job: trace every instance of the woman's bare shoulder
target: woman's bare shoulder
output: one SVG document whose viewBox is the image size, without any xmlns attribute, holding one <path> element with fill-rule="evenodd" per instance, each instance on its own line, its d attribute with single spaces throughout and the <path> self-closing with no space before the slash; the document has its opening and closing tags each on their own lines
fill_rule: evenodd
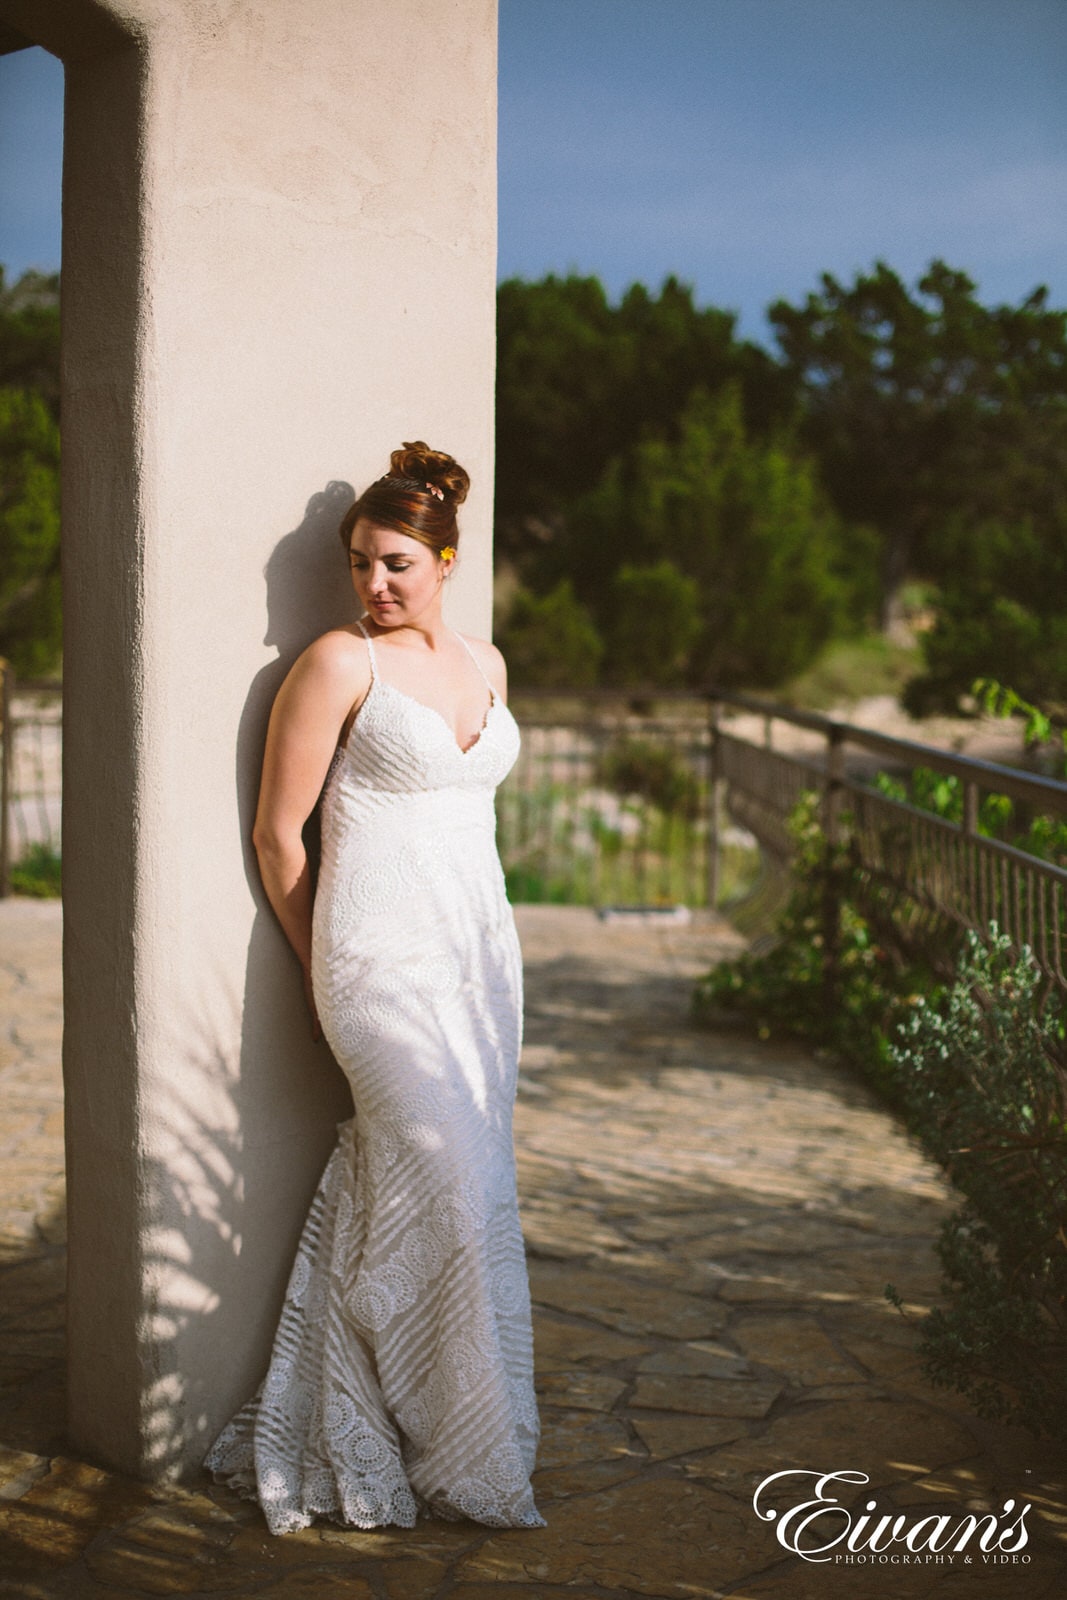
<svg viewBox="0 0 1067 1600">
<path fill-rule="evenodd" d="M 332 673 L 364 668 L 369 672 L 369 652 L 366 637 L 356 629 L 343 627 L 331 630 L 312 641 L 298 658 L 297 665 L 303 663 L 313 671 Z"/>
<path fill-rule="evenodd" d="M 471 636 L 463 635 L 464 639 L 482 670 L 496 691 L 502 696 L 506 696 L 507 686 L 507 672 L 505 660 L 499 649 L 489 641 Z"/>
<path fill-rule="evenodd" d="M 286 683 L 295 688 L 348 696 L 349 703 L 355 702 L 367 691 L 371 677 L 370 659 L 366 638 L 355 629 L 338 628 L 321 635 L 305 648 L 290 670 Z"/>
</svg>

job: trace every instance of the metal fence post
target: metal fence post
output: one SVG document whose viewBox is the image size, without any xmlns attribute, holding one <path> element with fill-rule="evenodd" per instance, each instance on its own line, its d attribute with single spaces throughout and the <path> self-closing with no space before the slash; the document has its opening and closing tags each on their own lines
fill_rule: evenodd
<svg viewBox="0 0 1067 1600">
<path fill-rule="evenodd" d="M 825 1005 L 830 1009 L 836 1006 L 839 986 L 839 946 L 841 899 L 838 854 L 840 835 L 839 817 L 842 781 L 844 777 L 844 755 L 845 729 L 834 722 L 827 730 L 826 780 L 823 823 L 825 838 L 823 867 L 822 926 L 824 964 L 823 969 Z"/>
<path fill-rule="evenodd" d="M 707 906 L 709 911 L 715 911 L 719 900 L 721 869 L 720 782 L 721 759 L 719 741 L 719 724 L 720 710 L 719 703 L 713 696 L 709 703 L 709 723 L 710 741 L 709 764 L 709 816 L 707 878 Z"/>
<path fill-rule="evenodd" d="M 831 845 L 838 841 L 841 784 L 844 776 L 844 750 L 845 734 L 842 725 L 834 723 L 827 729 L 826 778 L 824 796 L 824 830 Z"/>
<path fill-rule="evenodd" d="M 12 718 L 13 671 L 7 661 L 0 659 L 0 899 L 10 895 L 10 829 L 11 787 L 14 744 Z"/>
<path fill-rule="evenodd" d="M 1018 947 L 1028 945 L 1051 990 L 1067 996 L 1067 868 L 983 828 L 982 795 L 1004 795 L 1040 817 L 1067 818 L 1067 781 L 1037 775 L 741 693 L 710 689 L 704 697 L 705 715 L 714 699 L 719 731 L 718 776 L 721 794 L 729 793 L 731 811 L 778 860 L 789 856 L 788 818 L 801 795 L 816 789 L 824 848 L 816 893 L 827 1006 L 837 1003 L 841 974 L 841 908 L 843 896 L 873 894 L 880 933 L 911 959 L 916 951 L 937 971 L 957 930 L 969 929 L 988 939 L 990 921 L 996 919 Z M 853 747 L 913 772 L 920 765 L 958 781 L 963 789 L 962 817 L 954 822 L 880 790 L 864 771 L 851 772 L 845 752 Z M 765 742 L 766 718 L 819 735 L 824 742 L 820 752 L 767 749 Z M 736 709 L 763 721 L 746 737 L 722 719 Z M 721 817 L 716 819 L 721 853 L 724 833 Z M 847 806 L 856 813 L 846 828 Z"/>
</svg>

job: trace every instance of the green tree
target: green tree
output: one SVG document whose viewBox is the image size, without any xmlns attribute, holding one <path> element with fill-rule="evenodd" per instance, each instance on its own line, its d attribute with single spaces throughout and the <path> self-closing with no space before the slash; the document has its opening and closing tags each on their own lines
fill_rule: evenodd
<svg viewBox="0 0 1067 1600">
<path fill-rule="evenodd" d="M 535 285 L 514 279 L 500 285 L 497 297 L 497 440 L 496 513 L 498 530 L 505 538 L 514 519 L 551 518 L 594 478 L 609 430 L 611 376 L 610 343 L 611 312 L 604 290 L 596 278 L 550 277 Z"/>
<path fill-rule="evenodd" d="M 595 683 L 604 646 L 587 609 L 577 599 L 570 581 L 564 578 L 546 595 L 540 597 L 520 587 L 513 598 L 508 618 L 501 632 L 501 646 L 508 660 L 511 679 L 517 687 L 556 688 L 568 689 L 590 686 Z"/>
<path fill-rule="evenodd" d="M 557 557 L 602 629 L 610 633 L 616 661 L 626 648 L 611 615 L 618 591 L 607 579 L 628 563 L 644 570 L 667 562 L 699 592 L 700 631 L 687 653 L 689 682 L 771 687 L 804 668 L 834 633 L 845 627 L 849 601 L 845 531 L 825 500 L 813 468 L 784 437 L 768 442 L 750 439 L 745 427 L 739 390 L 733 385 L 716 397 L 698 392 L 691 399 L 672 438 L 645 440 L 609 466 L 597 488 L 573 510 L 571 536 L 558 546 Z M 647 641 L 647 619 L 628 648 L 636 656 L 655 650 L 669 659 L 681 653 L 689 625 L 683 613 L 681 632 Z"/>
<path fill-rule="evenodd" d="M 684 682 L 692 651 L 702 632 L 699 585 L 693 577 L 683 575 L 672 561 L 664 559 L 642 567 L 624 563 L 613 576 L 608 614 L 608 674 L 614 682 L 628 686 L 676 687 Z"/>
<path fill-rule="evenodd" d="M 55 667 L 61 648 L 59 549 L 59 276 L 27 272 L 11 285 L 0 266 L 0 655 L 11 660 L 19 672 L 32 675 Z"/>
<path fill-rule="evenodd" d="M 0 265 L 0 388 L 12 387 L 30 389 L 41 396 L 55 419 L 59 418 L 60 344 L 59 275 L 46 275 L 32 270 L 22 274 L 14 284 L 7 285 L 4 269 Z"/>
<path fill-rule="evenodd" d="M 498 290 L 498 320 L 496 529 L 499 548 L 536 587 L 545 585 L 538 557 L 564 530 L 572 503 L 595 486 L 609 462 L 646 434 L 667 434 L 696 387 L 716 391 L 730 381 L 740 384 L 749 423 L 763 429 L 792 407 L 788 375 L 760 347 L 736 341 L 732 313 L 695 306 L 691 289 L 673 277 L 666 280 L 656 296 L 637 283 L 613 306 L 597 278 L 550 276 L 536 283 L 509 279 Z"/>
<path fill-rule="evenodd" d="M 1046 290 L 1038 289 L 1018 306 L 982 307 L 969 277 L 935 260 L 912 293 L 882 261 L 847 285 L 825 273 L 820 290 L 797 308 L 782 300 L 769 308 L 786 367 L 801 397 L 802 437 L 819 461 L 824 481 L 841 516 L 876 529 L 882 545 L 882 611 L 885 618 L 898 585 L 910 574 L 953 584 L 959 574 L 961 534 L 969 558 L 993 524 L 1013 525 L 1029 517 L 1045 552 L 1061 534 L 1064 453 L 1067 445 L 1067 313 L 1048 308 Z M 1001 671 L 997 662 L 986 661 L 981 671 Z"/>
<path fill-rule="evenodd" d="M 32 675 L 54 667 L 61 649 L 60 583 L 59 446 L 58 427 L 42 396 L 27 389 L 0 388 L 0 654 L 11 661 L 19 673 Z"/>
<path fill-rule="evenodd" d="M 1062 706 L 1067 700 L 1067 620 L 1062 601 L 1067 588 L 1067 514 L 1042 530 L 1034 517 L 1021 517 L 1011 522 L 985 522 L 972 529 L 961 520 L 952 523 L 945 536 L 946 568 L 933 627 L 922 639 L 927 671 L 908 686 L 905 702 L 917 714 L 954 702 L 970 690 L 974 679 L 993 675 L 1010 682 L 1029 700 Z"/>
</svg>

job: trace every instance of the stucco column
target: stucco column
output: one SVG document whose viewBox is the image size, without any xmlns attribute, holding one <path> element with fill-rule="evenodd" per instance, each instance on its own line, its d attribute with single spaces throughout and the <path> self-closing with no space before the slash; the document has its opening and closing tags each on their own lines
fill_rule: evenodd
<svg viewBox="0 0 1067 1600">
<path fill-rule="evenodd" d="M 415 436 L 452 451 L 472 472 L 450 617 L 473 633 L 489 631 L 495 248 L 495 2 L 484 0 L 86 0 L 53 4 L 0 0 L 0 19 L 67 60 L 64 236 L 65 887 L 70 1258 L 70 1413 L 74 1445 L 112 1465 L 158 1477 L 190 1465 L 261 1374 L 296 1235 L 348 1095 L 325 1046 L 311 1045 L 296 968 L 261 894 L 248 843 L 266 715 L 285 668 L 314 634 L 353 614 L 336 524 L 353 490 L 384 470 L 391 447 Z"/>
</svg>

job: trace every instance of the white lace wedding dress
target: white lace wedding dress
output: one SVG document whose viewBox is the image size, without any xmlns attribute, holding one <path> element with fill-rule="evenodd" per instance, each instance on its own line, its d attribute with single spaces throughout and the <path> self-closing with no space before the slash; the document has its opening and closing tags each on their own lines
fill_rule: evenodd
<svg viewBox="0 0 1067 1600">
<path fill-rule="evenodd" d="M 314 913 L 313 980 L 323 1030 L 351 1085 L 356 1116 L 345 1125 L 317 1190 L 297 1252 L 266 1378 L 257 1394 L 222 1431 L 205 1460 L 213 1473 L 259 1501 L 273 1533 L 297 1530 L 320 1514 L 354 1526 L 413 1525 L 418 1510 L 500 1526 L 541 1526 L 529 1483 L 537 1440 L 528 1282 L 517 1210 L 511 1125 L 520 1038 L 522 964 L 495 843 L 493 792 L 518 755 L 518 730 L 506 706 L 493 693 L 479 738 L 464 752 L 439 713 L 382 680 L 370 639 L 372 685 L 328 780 L 322 808 L 322 860 Z"/>
</svg>

